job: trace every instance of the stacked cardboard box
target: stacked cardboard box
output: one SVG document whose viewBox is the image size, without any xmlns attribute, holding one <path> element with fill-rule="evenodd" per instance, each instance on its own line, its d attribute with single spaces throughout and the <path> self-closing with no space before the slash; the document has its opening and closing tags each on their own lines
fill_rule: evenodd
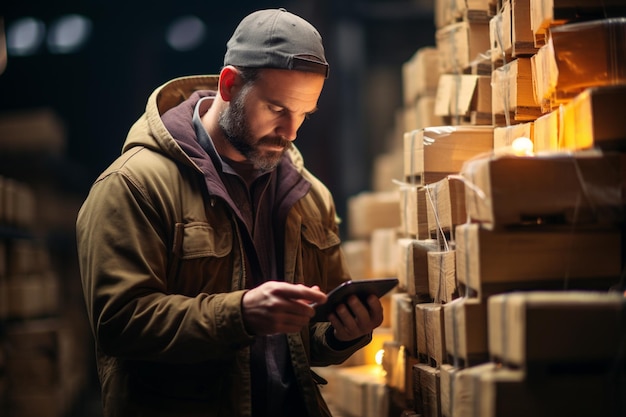
<svg viewBox="0 0 626 417">
<path fill-rule="evenodd" d="M 407 97 L 427 75 L 440 74 L 433 108 L 444 124 L 405 129 L 403 143 L 402 178 L 396 181 L 400 192 L 400 227 L 397 233 L 399 290 L 391 299 L 393 339 L 386 342 L 384 366 L 393 412 L 402 409 L 404 415 L 466 417 L 533 415 L 623 415 L 626 409 L 623 384 L 626 379 L 623 316 L 626 312 L 623 283 L 626 173 L 626 119 L 620 116 L 618 99 L 625 91 L 623 52 L 625 1 L 595 3 L 562 0 L 446 1 L 436 1 L 438 68 L 420 73 L 403 71 Z M 488 118 L 480 105 L 483 87 L 491 97 Z M 607 326 L 590 332 L 591 321 Z M 582 23 L 599 11 L 602 18 Z M 573 69 L 585 70 L 577 76 L 570 74 Z"/>
<path fill-rule="evenodd" d="M 384 276 L 397 276 L 397 238 L 401 222 L 399 208 L 400 194 L 397 190 L 387 191 L 381 190 L 361 193 L 352 197 L 348 203 L 348 238 L 341 245 L 353 279 L 369 279 Z M 324 386 L 321 391 L 334 416 L 359 417 L 365 416 L 376 417 L 387 415 L 389 399 L 380 356 L 384 344 L 393 339 L 392 328 L 392 301 L 393 292 L 381 298 L 384 310 L 384 320 L 381 326 L 374 331 L 372 342 L 340 365 L 314 369 L 315 371 L 329 382 L 327 390 Z"/>
<path fill-rule="evenodd" d="M 418 49 L 415 53 L 402 67 L 403 93 L 403 131 L 418 129 L 425 126 L 440 125 L 442 120 L 433 113 L 434 105 L 440 73 L 439 72 L 439 55 L 437 49 L 431 46 L 427 46 Z"/>
<path fill-rule="evenodd" d="M 603 19 L 611 17 L 621 17 L 626 16 L 626 4 L 621 0 L 604 0 L 601 2 L 591 2 L 584 0 L 530 0 L 530 17 L 531 29 L 535 46 L 540 46 L 548 42 L 550 37 L 552 28 L 582 19 L 588 20 L 597 19 Z"/>
<path fill-rule="evenodd" d="M 452 335 L 468 335 L 468 320 L 459 320 L 457 302 L 467 314 L 469 305 L 481 312 L 472 318 L 473 333 L 482 335 L 479 354 L 473 358 L 457 346 L 465 341 L 460 337 L 448 345 L 453 385 L 446 385 L 449 416 L 485 416 L 512 415 L 507 403 L 513 402 L 523 404 L 516 413 L 527 415 L 607 415 L 618 412 L 624 406 L 612 391 L 605 391 L 596 398 L 584 400 L 578 409 L 570 409 L 568 392 L 572 380 L 589 390 L 616 372 L 618 386 L 625 370 L 615 364 L 623 361 L 624 352 L 610 346 L 610 338 L 600 343 L 612 350 L 611 360 L 585 358 L 585 350 L 593 356 L 598 349 L 565 338 L 567 334 L 587 335 L 586 318 L 598 318 L 592 311 L 597 308 L 604 317 L 623 314 L 625 300 L 622 294 L 610 294 L 609 289 L 618 282 L 623 266 L 622 236 L 623 204 L 620 191 L 624 180 L 621 155 L 590 151 L 573 154 L 557 154 L 541 156 L 495 156 L 468 162 L 461 173 L 471 187 L 466 187 L 466 208 L 471 222 L 457 227 L 457 280 L 467 297 L 450 304 L 446 322 Z M 539 382 L 555 394 L 547 397 L 532 388 Z M 608 331 L 622 337 L 624 330 L 608 321 Z M 550 342 L 550 336 L 555 336 L 568 345 Z M 578 313 L 585 319 L 575 319 Z"/>
<path fill-rule="evenodd" d="M 37 214 L 36 193 L 29 184 L 2 175 L 0 179 L 0 327 L 2 331 L 0 338 L 0 409 L 6 417 L 20 417 L 41 416 L 60 417 L 66 415 L 75 403 L 87 377 L 88 337 L 81 326 L 71 318 L 72 312 L 64 311 L 62 304 L 62 288 L 59 276 L 52 263 L 50 251 L 43 240 L 36 234 Z"/>
<path fill-rule="evenodd" d="M 62 417 L 75 407 L 81 393 L 87 385 L 92 353 L 91 336 L 84 317 L 82 298 L 78 307 L 74 303 L 74 286 L 66 285 L 65 277 L 76 285 L 79 281 L 76 276 L 62 273 L 70 270 L 73 263 L 64 266 L 59 247 L 51 244 L 51 228 L 59 239 L 66 224 L 72 239 L 78 198 L 74 196 L 67 199 L 55 194 L 49 177 L 39 178 L 36 174 L 44 167 L 39 161 L 59 157 L 64 149 L 65 133 L 61 122 L 51 111 L 43 109 L 0 115 L 1 158 L 0 171 L 0 415 L 10 417 Z M 17 162 L 28 159 L 32 164 Z"/>
<path fill-rule="evenodd" d="M 622 294 L 567 291 L 525 292 L 505 293 L 491 297 L 488 302 L 489 349 L 492 360 L 478 365 L 462 368 L 447 366 L 442 369 L 442 388 L 448 392 L 442 398 L 444 415 L 481 417 L 530 415 L 539 416 L 567 415 L 572 416 L 593 416 L 624 415 L 623 372 L 615 363 L 623 363 L 625 352 L 622 346 L 624 331 L 621 317 L 626 304 Z"/>
<path fill-rule="evenodd" d="M 441 75 L 439 79 L 435 107 L 435 114 L 442 117 L 447 124 L 459 125 L 463 124 L 480 125 L 491 125 L 491 109 L 492 103 L 490 81 L 491 64 L 486 53 L 489 49 L 489 33 L 490 5 L 487 0 L 473 0 L 469 1 L 435 2 L 436 47 L 439 54 L 439 71 Z"/>
</svg>

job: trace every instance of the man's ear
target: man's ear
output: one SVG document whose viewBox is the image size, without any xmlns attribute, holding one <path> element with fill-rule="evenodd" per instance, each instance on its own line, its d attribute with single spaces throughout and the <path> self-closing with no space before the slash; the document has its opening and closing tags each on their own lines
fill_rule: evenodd
<svg viewBox="0 0 626 417">
<path fill-rule="evenodd" d="M 221 70 L 219 78 L 219 82 L 218 87 L 220 95 L 224 101 L 230 102 L 232 98 L 239 86 L 240 82 L 240 78 L 238 70 L 232 66 L 226 66 Z"/>
</svg>

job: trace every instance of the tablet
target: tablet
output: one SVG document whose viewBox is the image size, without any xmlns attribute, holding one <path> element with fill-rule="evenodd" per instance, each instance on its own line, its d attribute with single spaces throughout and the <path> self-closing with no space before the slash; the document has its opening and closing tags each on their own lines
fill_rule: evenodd
<svg viewBox="0 0 626 417">
<path fill-rule="evenodd" d="M 398 283 L 398 278 L 378 278 L 376 279 L 350 280 L 343 283 L 331 291 L 327 295 L 327 303 L 315 305 L 316 313 L 311 321 L 328 321 L 328 315 L 333 312 L 340 304 L 345 303 L 348 297 L 352 295 L 357 295 L 364 303 L 369 295 L 373 294 L 380 298 L 394 288 Z"/>
</svg>

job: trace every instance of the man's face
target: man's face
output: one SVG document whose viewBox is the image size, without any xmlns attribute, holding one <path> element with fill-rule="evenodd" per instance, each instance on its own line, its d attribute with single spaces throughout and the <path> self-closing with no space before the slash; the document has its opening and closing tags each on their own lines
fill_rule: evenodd
<svg viewBox="0 0 626 417">
<path fill-rule="evenodd" d="M 286 70 L 266 69 L 261 71 L 257 80 L 244 86 L 234 95 L 227 108 L 220 114 L 219 125 L 228 141 L 234 148 L 258 169 L 266 171 L 276 167 L 285 151 L 291 146 L 291 142 L 296 139 L 297 131 L 305 119 L 317 109 L 317 102 L 323 86 L 324 77 L 317 74 Z"/>
</svg>

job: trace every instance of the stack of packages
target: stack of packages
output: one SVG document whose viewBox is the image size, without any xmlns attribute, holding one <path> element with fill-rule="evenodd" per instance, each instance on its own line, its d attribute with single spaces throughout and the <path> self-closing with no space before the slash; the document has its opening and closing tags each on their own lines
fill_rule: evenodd
<svg viewBox="0 0 626 417">
<path fill-rule="evenodd" d="M 393 339 L 384 342 L 383 366 L 389 399 L 388 416 L 486 417 L 501 416 L 626 416 L 626 284 L 624 280 L 624 251 L 626 191 L 626 118 L 621 117 L 617 98 L 626 92 L 626 16 L 626 1 L 538 0 L 436 0 L 437 52 L 435 67 L 416 70 L 434 48 L 420 48 L 403 69 L 406 112 L 415 115 L 415 102 L 427 102 L 414 89 L 438 74 L 435 99 L 431 101 L 432 111 L 419 111 L 435 118 L 406 118 L 403 139 L 402 178 L 398 180 L 400 225 L 390 246 L 397 253 L 396 272 L 401 284 L 391 297 L 390 316 Z M 370 247 L 369 256 L 373 259 L 390 250 Z M 427 124 L 439 118 L 443 124 Z"/>
<path fill-rule="evenodd" d="M 42 230 L 55 211 L 55 207 L 45 197 L 49 193 L 26 178 L 17 179 L 4 173 L 0 177 L 0 415 L 8 417 L 63 417 L 75 407 L 81 391 L 86 385 L 88 373 L 86 366 L 90 351 L 88 330 L 76 316 L 84 314 L 82 310 L 69 310 L 68 294 L 64 287 L 59 269 L 54 262 L 52 250 Z M 64 133 L 55 117 L 49 111 L 36 111 L 0 117 L 0 156 L 11 159 L 17 154 L 47 152 L 64 141 Z M 28 164 L 24 169 L 31 174 L 38 169 Z M 75 212 L 66 212 L 64 216 L 70 216 L 74 222 Z M 8 163 L 2 162 L 2 171 L 7 170 Z"/>
<path fill-rule="evenodd" d="M 85 346 L 77 342 L 71 328 L 61 314 L 61 287 L 59 277 L 52 266 L 50 252 L 42 241 L 35 237 L 34 227 L 36 215 L 36 194 L 29 184 L 2 176 L 0 180 L 0 327 L 2 331 L 0 338 L 0 407 L 3 416 L 16 417 L 44 416 L 59 417 L 66 415 L 73 406 L 87 375 L 81 360 L 86 357 Z"/>
<path fill-rule="evenodd" d="M 396 242 L 400 225 L 399 194 L 396 190 L 377 189 L 372 191 L 363 192 L 351 198 L 348 205 L 349 214 L 348 233 L 349 238 L 342 243 L 343 249 L 352 278 L 356 280 L 363 280 L 382 277 L 395 276 L 397 267 Z M 385 313 L 385 319 L 381 326 L 374 331 L 372 343 L 356 353 L 341 365 L 318 368 L 314 370 L 330 382 L 322 389 L 322 393 L 335 417 L 379 417 L 388 415 L 389 402 L 381 355 L 384 343 L 392 340 L 391 320 L 388 312 L 391 308 L 391 294 L 381 298 Z"/>
</svg>

